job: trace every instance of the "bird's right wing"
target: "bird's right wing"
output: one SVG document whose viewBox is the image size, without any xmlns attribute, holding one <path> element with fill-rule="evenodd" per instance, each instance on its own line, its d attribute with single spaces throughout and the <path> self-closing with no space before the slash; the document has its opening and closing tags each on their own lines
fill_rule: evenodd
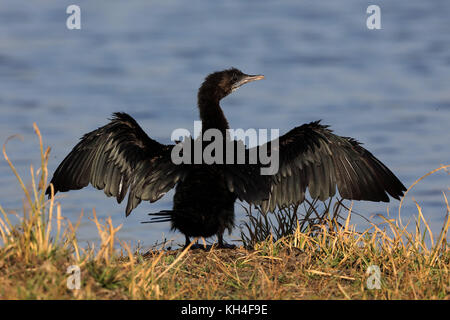
<svg viewBox="0 0 450 320">
<path fill-rule="evenodd" d="M 161 144 L 151 138 L 144 132 L 133 118 L 125 113 L 114 113 L 113 118 L 108 124 L 84 135 L 81 140 L 66 157 L 61 163 L 55 172 L 51 181 L 55 192 L 81 189 L 91 183 L 95 188 L 103 190 L 108 197 L 115 196 L 119 204 L 123 199 L 130 189 L 126 211 L 127 217 L 142 200 L 156 201 L 174 186 L 184 174 L 182 166 L 174 165 L 170 158 L 171 150 L 173 146 Z M 51 191 L 50 187 L 45 192 L 50 195 Z"/>
</svg>

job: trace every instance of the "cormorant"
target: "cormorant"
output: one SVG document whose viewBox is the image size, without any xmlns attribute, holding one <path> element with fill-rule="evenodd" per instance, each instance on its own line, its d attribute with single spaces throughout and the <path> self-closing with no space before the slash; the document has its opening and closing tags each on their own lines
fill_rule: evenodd
<svg viewBox="0 0 450 320">
<path fill-rule="evenodd" d="M 96 189 L 102 189 L 107 196 L 114 196 L 119 204 L 129 191 L 126 216 L 143 200 L 156 201 L 176 185 L 172 210 L 161 211 L 159 221 L 171 221 L 172 227 L 185 235 L 187 246 L 190 242 L 190 237 L 210 237 L 217 234 L 219 247 L 226 247 L 223 241 L 224 230 L 231 231 L 234 225 L 234 203 L 238 198 L 251 204 L 258 205 L 266 212 L 304 201 L 307 187 L 311 197 L 324 200 L 335 195 L 337 188 L 342 198 L 354 200 L 364 200 L 390 202 L 387 194 L 398 200 L 406 188 L 390 170 L 354 139 L 336 135 L 319 121 L 299 126 L 278 138 L 279 171 L 272 175 L 260 175 L 260 164 L 190 164 L 175 165 L 171 159 L 171 153 L 175 145 L 163 145 L 152 139 L 146 134 L 132 117 L 125 113 L 115 113 L 108 124 L 84 135 L 79 142 L 61 163 L 55 172 L 51 181 L 55 192 L 80 189 L 91 183 Z M 217 129 L 224 133 L 230 127 L 218 102 L 244 84 L 253 81 L 263 79 L 263 75 L 248 75 L 235 68 L 209 74 L 198 91 L 198 104 L 203 132 L 207 129 Z M 45 193 L 51 195 L 50 186 Z"/>
</svg>

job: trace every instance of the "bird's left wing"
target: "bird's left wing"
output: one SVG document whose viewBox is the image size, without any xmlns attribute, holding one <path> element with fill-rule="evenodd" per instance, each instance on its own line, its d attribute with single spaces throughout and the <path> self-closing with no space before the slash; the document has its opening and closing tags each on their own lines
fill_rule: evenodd
<svg viewBox="0 0 450 320">
<path fill-rule="evenodd" d="M 389 201 L 388 194 L 397 199 L 401 196 L 406 189 L 396 176 L 379 160 L 352 138 L 342 137 L 334 134 L 328 128 L 317 121 L 297 127 L 280 137 L 278 141 L 279 165 L 278 172 L 269 177 L 270 192 L 257 200 L 247 201 L 254 204 L 260 205 L 264 212 L 272 211 L 277 207 L 281 208 L 304 201 L 307 188 L 312 198 L 324 200 L 335 195 L 337 188 L 342 198 L 356 200 Z M 263 186 L 267 184 L 266 178 L 252 176 Z"/>
</svg>

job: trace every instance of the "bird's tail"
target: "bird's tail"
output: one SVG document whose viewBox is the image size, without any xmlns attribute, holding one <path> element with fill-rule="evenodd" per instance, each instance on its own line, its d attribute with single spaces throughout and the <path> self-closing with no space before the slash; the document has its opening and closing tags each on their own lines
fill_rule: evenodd
<svg viewBox="0 0 450 320">
<path fill-rule="evenodd" d="M 162 211 L 155 213 L 150 213 L 147 215 L 154 216 L 150 221 L 144 221 L 140 223 L 149 223 L 166 222 L 171 221 L 174 211 L 172 210 L 162 210 Z"/>
</svg>

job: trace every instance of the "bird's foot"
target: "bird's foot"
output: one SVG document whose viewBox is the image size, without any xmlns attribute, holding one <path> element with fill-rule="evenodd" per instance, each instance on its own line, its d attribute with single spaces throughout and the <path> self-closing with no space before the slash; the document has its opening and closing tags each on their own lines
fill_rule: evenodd
<svg viewBox="0 0 450 320">
<path fill-rule="evenodd" d="M 219 245 L 218 243 L 216 247 L 215 245 L 215 248 L 222 249 L 235 249 L 236 247 L 236 245 L 224 243 L 219 243 Z"/>
<path fill-rule="evenodd" d="M 185 246 L 184 244 L 183 250 L 190 246 L 190 250 L 200 249 L 207 250 L 208 250 L 206 244 L 199 244 L 195 239 L 195 243 L 192 243 L 189 238 L 188 236 L 185 236 L 186 241 L 185 242 Z"/>
<path fill-rule="evenodd" d="M 199 244 L 197 243 L 190 246 L 190 250 L 194 250 L 199 249 L 207 251 L 209 251 L 213 249 L 235 249 L 236 247 L 236 245 L 230 244 L 217 244 L 209 245 Z M 183 247 L 183 251 L 186 247 L 187 248 L 188 244 Z"/>
<path fill-rule="evenodd" d="M 228 244 L 224 242 L 223 237 L 223 232 L 217 234 L 218 239 L 218 243 L 216 247 L 216 248 L 221 249 L 235 249 L 236 247 L 236 245 Z"/>
<path fill-rule="evenodd" d="M 204 250 L 208 250 L 209 249 L 207 248 L 211 246 L 205 246 L 206 245 L 195 243 L 197 244 L 193 244 L 190 248 L 190 250 L 200 249 Z M 183 247 L 185 248 L 188 246 Z"/>
<path fill-rule="evenodd" d="M 200 249 L 207 251 L 209 251 L 213 249 L 235 249 L 237 245 L 229 244 L 224 242 L 222 236 L 219 236 L 218 243 L 216 243 L 212 245 L 200 244 L 197 242 L 191 244 L 191 243 L 190 239 L 186 236 L 186 240 L 185 245 L 183 248 L 183 250 L 187 248 L 189 245 L 191 250 Z"/>
</svg>

